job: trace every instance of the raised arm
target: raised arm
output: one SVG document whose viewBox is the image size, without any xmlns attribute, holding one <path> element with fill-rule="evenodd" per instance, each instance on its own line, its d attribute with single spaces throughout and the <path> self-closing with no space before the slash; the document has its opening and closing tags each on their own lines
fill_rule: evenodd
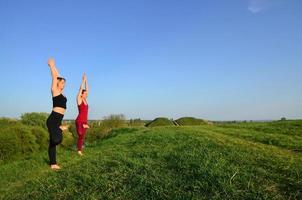
<svg viewBox="0 0 302 200">
<path fill-rule="evenodd" d="M 79 106 L 82 102 L 81 95 L 82 95 L 82 91 L 83 91 L 86 80 L 86 74 L 84 74 L 82 78 L 82 83 L 81 83 L 79 91 L 77 97 L 77 103 Z"/>
<path fill-rule="evenodd" d="M 89 93 L 89 89 L 87 80 L 87 76 L 85 74 L 85 87 L 87 95 L 87 97 Z"/>
<path fill-rule="evenodd" d="M 55 64 L 55 60 L 52 58 L 51 57 L 48 61 L 48 65 L 50 68 L 52 79 L 51 92 L 52 90 L 53 95 L 56 95 L 53 93 L 57 93 L 57 86 L 59 74 L 56 68 Z"/>
</svg>

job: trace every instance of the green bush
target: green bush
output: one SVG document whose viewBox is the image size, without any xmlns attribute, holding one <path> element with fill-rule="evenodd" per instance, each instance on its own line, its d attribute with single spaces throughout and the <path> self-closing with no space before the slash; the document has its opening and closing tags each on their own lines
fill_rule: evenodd
<svg viewBox="0 0 302 200">
<path fill-rule="evenodd" d="M 47 149 L 49 140 L 49 134 L 46 130 L 41 127 L 33 127 L 31 128 L 31 132 L 36 138 L 36 142 L 39 146 L 39 150 Z"/>
<path fill-rule="evenodd" d="M 37 139 L 33 133 L 32 134 L 31 128 L 26 126 L 22 124 L 14 124 L 16 125 L 7 126 L 1 129 L 0 134 L 0 156 L 2 160 L 10 159 L 16 156 L 21 155 L 28 155 L 32 153 L 37 151 L 39 149 L 39 145 L 36 142 Z"/>
<path fill-rule="evenodd" d="M 26 125 L 34 126 L 38 126 L 43 128 L 47 130 L 46 121 L 49 115 L 48 113 L 39 113 L 33 112 L 31 113 L 25 113 L 21 115 L 21 122 Z"/>
<path fill-rule="evenodd" d="M 100 125 L 103 127 L 109 128 L 109 129 L 122 127 L 126 127 L 127 125 L 125 116 L 122 114 L 114 114 L 110 115 L 103 120 Z"/>
<path fill-rule="evenodd" d="M 0 132 L 0 160 L 12 160 L 18 157 L 23 156 L 27 156 L 35 152 L 48 149 L 49 139 L 49 134 L 42 123 L 45 124 L 46 120 L 46 114 L 43 119 L 43 113 L 27 113 L 22 116 L 22 120 L 17 120 L 5 118 L 0 118 L 0 123 L 1 127 Z M 67 131 L 63 133 L 62 147 L 65 148 L 73 146 L 77 137 L 74 123 L 69 123 L 71 131 Z M 34 119 L 36 120 L 29 120 Z"/>
<path fill-rule="evenodd" d="M 107 135 L 110 131 L 111 129 L 102 125 L 98 125 L 100 126 L 94 126 L 88 129 L 87 130 L 85 137 L 85 139 L 84 141 L 89 144 L 93 144 L 97 142 L 96 141 L 103 138 L 107 136 Z"/>
<path fill-rule="evenodd" d="M 39 149 L 39 145 L 36 143 L 36 139 L 35 135 L 32 134 L 31 129 L 31 128 L 24 125 L 18 125 L 20 126 L 15 126 L 10 129 L 10 134 L 16 134 L 18 138 L 18 142 L 21 148 L 21 154 L 28 154 L 34 152 L 35 152 Z"/>
<path fill-rule="evenodd" d="M 75 143 L 75 138 L 71 132 L 66 131 L 66 132 L 63 133 L 63 139 L 61 145 L 66 148 L 68 147 L 72 147 Z"/>
<path fill-rule="evenodd" d="M 157 118 L 145 125 L 148 127 L 164 126 L 174 126 L 174 123 L 170 120 L 167 118 L 166 118 L 160 117 L 162 118 Z"/>
<path fill-rule="evenodd" d="M 201 125 L 205 125 L 209 123 L 208 122 L 202 119 L 198 119 L 193 117 L 183 117 L 181 118 L 180 118 L 174 121 L 178 124 L 178 125 L 183 126 Z"/>
<path fill-rule="evenodd" d="M 10 133 L 10 129 L 7 127 L 0 129 L 0 160 L 6 160 L 10 158 L 14 157 L 21 153 L 21 149 L 18 143 L 18 138 L 16 134 L 12 134 Z"/>
<path fill-rule="evenodd" d="M 144 120 L 143 122 L 142 120 L 138 118 L 139 119 L 130 119 L 129 122 L 129 126 L 144 126 L 145 122 L 144 124 Z"/>
<path fill-rule="evenodd" d="M 3 128 L 7 126 L 11 126 L 13 125 L 20 124 L 20 121 L 16 120 L 17 119 L 5 118 L 0 118 L 0 124 L 1 128 Z"/>
</svg>

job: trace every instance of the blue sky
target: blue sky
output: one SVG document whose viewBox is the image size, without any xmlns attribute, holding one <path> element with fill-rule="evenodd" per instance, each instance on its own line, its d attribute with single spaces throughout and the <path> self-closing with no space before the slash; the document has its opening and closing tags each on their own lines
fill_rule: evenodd
<svg viewBox="0 0 302 200">
<path fill-rule="evenodd" d="M 183 116 L 193 116 L 213 120 L 278 119 L 284 116 L 288 118 L 302 118 L 302 1 L 298 0 L 191 0 L 187 1 L 175 0 L 93 0 L 82 1 L 78 0 L 29 1 L 0 0 L 0 67 L 2 76 L 0 82 L 2 86 L 0 110 L 0 116 L 9 117 L 17 117 L 26 112 L 50 112 L 52 108 L 50 89 L 51 79 L 49 69 L 46 63 L 49 56 L 56 58 L 59 73 L 67 79 L 65 93 L 68 98 L 68 107 L 65 118 L 76 118 L 77 110 L 75 97 L 81 81 L 82 73 L 86 71 L 91 88 L 89 99 L 90 111 L 88 116 L 92 119 L 100 119 L 110 114 L 124 113 L 127 118 L 151 119 L 162 116 L 170 118 L 177 118 Z"/>
</svg>

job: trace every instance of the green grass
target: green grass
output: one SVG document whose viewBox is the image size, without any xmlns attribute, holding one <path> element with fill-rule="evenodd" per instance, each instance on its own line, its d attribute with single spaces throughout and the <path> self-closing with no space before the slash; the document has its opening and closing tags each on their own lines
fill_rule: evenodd
<svg viewBox="0 0 302 200">
<path fill-rule="evenodd" d="M 256 142 L 260 142 L 260 143 L 272 145 L 280 147 L 294 151 L 302 152 L 302 120 L 295 120 L 291 121 L 280 121 L 270 122 L 262 123 L 264 122 L 248 123 L 239 123 L 223 124 L 218 126 L 209 127 L 211 130 L 233 136 Z"/>
<path fill-rule="evenodd" d="M 269 144 L 263 141 L 261 135 L 266 135 L 267 138 L 274 137 L 273 129 L 279 130 L 277 125 L 267 124 L 259 130 L 255 129 L 258 125 L 247 125 L 238 124 L 231 126 L 202 126 L 139 128 L 125 128 L 116 130 L 106 138 L 100 141 L 94 146 L 86 147 L 84 157 L 78 157 L 74 150 L 59 148 L 58 160 L 62 167 L 61 171 L 55 172 L 51 171 L 47 165 L 47 152 L 42 152 L 23 160 L 1 163 L 0 170 L 0 199 L 153 199 L 302 199 L 302 152 L 292 150 L 293 147 L 301 150 L 301 143 L 295 141 L 290 137 L 300 137 L 298 128 L 294 134 L 276 131 L 276 136 L 285 135 L 282 143 Z M 290 129 L 296 125 L 290 124 L 286 129 Z"/>
</svg>

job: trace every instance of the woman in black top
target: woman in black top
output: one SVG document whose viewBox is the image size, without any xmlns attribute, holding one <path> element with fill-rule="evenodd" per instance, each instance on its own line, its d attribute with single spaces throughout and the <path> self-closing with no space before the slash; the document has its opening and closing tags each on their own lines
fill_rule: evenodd
<svg viewBox="0 0 302 200">
<path fill-rule="evenodd" d="M 62 126 L 61 124 L 66 108 L 66 104 L 67 100 L 65 96 L 64 97 L 63 92 L 65 85 L 65 79 L 59 76 L 59 74 L 56 68 L 54 59 L 49 59 L 48 62 L 48 66 L 50 67 L 52 79 L 51 91 L 52 95 L 53 105 L 52 113 L 50 115 L 47 120 L 47 126 L 49 133 L 50 136 L 48 153 L 50 162 L 50 165 L 51 169 L 56 170 L 60 169 L 60 165 L 57 165 L 56 158 L 56 145 L 60 144 L 62 141 L 62 131 L 67 129 L 67 126 Z"/>
</svg>

